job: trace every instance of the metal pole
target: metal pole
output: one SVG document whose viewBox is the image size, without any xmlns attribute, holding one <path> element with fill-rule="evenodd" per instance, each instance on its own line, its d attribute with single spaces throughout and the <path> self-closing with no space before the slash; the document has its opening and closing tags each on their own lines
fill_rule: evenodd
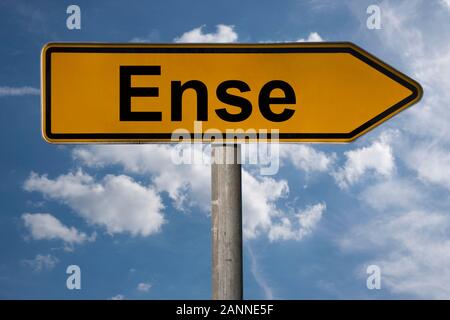
<svg viewBox="0 0 450 320">
<path fill-rule="evenodd" d="M 241 153 L 240 145 L 236 144 L 232 145 L 212 145 L 212 163 L 211 167 L 212 179 L 212 227 L 211 231 L 212 235 L 212 299 L 217 300 L 241 300 L 243 297 L 242 254 L 242 206 L 241 183 L 241 165 L 240 161 Z"/>
</svg>

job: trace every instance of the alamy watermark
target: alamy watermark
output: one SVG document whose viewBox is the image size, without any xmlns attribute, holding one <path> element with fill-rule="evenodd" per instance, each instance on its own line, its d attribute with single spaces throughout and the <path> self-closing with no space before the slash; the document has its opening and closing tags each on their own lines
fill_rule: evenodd
<svg viewBox="0 0 450 320">
<path fill-rule="evenodd" d="M 366 12 L 369 16 L 368 16 L 366 21 L 366 25 L 369 30 L 377 30 L 381 29 L 381 10 L 379 6 L 373 4 L 368 6 Z"/>
<path fill-rule="evenodd" d="M 171 158 L 174 164 L 200 164 L 209 165 L 213 163 L 220 164 L 220 163 L 229 164 L 237 163 L 242 164 L 259 165 L 260 175 L 274 175 L 278 172 L 280 163 L 279 142 L 279 129 L 270 130 L 264 129 L 228 129 L 223 132 L 218 129 L 210 128 L 204 131 L 202 129 L 203 125 L 201 121 L 195 121 L 193 127 L 194 127 L 193 134 L 188 129 L 180 128 L 173 131 L 171 137 L 171 141 L 177 143 L 172 150 Z M 238 157 L 228 156 L 215 158 L 211 156 L 211 144 L 223 144 L 225 143 L 230 144 L 237 143 L 241 144 L 241 153 Z"/>
<path fill-rule="evenodd" d="M 81 28 L 81 10 L 79 6 L 77 5 L 72 5 L 74 4 L 67 6 L 66 13 L 70 15 L 66 18 L 66 27 L 70 30 L 80 30 Z"/>
<path fill-rule="evenodd" d="M 366 282 L 366 285 L 369 290 L 373 290 L 375 289 L 380 290 L 381 288 L 381 270 L 379 266 L 375 265 L 369 265 L 366 270 L 366 272 L 368 275 Z"/>
<path fill-rule="evenodd" d="M 67 289 L 72 290 L 77 289 L 75 290 L 80 290 L 81 288 L 81 270 L 79 266 L 77 265 L 69 265 L 66 270 L 66 273 L 69 274 L 69 275 L 66 281 L 66 285 Z"/>
</svg>

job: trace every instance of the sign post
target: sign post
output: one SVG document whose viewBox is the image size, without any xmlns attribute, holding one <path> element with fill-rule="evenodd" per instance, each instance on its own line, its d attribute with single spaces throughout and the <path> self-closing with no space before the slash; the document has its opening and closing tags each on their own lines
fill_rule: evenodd
<svg viewBox="0 0 450 320">
<path fill-rule="evenodd" d="M 247 141 L 300 143 L 307 142 L 350 142 L 421 99 L 422 91 L 420 84 L 357 46 L 348 42 L 325 43 L 232 44 L 125 44 L 55 43 L 44 46 L 41 57 L 42 83 L 42 135 L 48 143 L 165 143 L 194 142 L 213 143 L 212 152 L 212 281 L 213 299 L 242 299 L 242 212 L 240 143 Z"/>
<path fill-rule="evenodd" d="M 213 144 L 212 147 L 211 183 L 212 189 L 212 225 L 211 229 L 212 239 L 212 298 L 216 300 L 241 300 L 243 297 L 243 286 L 242 241 L 242 218 L 241 163 L 241 150 L 239 144 Z"/>
</svg>

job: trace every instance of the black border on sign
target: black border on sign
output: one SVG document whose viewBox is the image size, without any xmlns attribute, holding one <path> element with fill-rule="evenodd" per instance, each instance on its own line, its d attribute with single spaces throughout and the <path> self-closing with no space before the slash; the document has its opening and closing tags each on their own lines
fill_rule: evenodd
<svg viewBox="0 0 450 320">
<path fill-rule="evenodd" d="M 283 47 L 280 43 L 275 47 L 246 47 L 240 44 L 227 47 L 222 45 L 216 47 L 198 45 L 186 46 L 167 46 L 129 47 L 130 43 L 122 46 L 118 44 L 102 47 L 95 47 L 96 44 L 88 44 L 84 47 L 78 43 L 71 47 L 66 44 L 62 46 L 50 47 L 45 50 L 45 133 L 48 138 L 57 140 L 98 139 L 108 139 L 117 141 L 124 140 L 153 140 L 158 141 L 171 139 L 173 133 L 63 133 L 52 133 L 51 128 L 51 57 L 53 52 L 74 53 L 165 53 L 169 54 L 196 53 L 215 53 L 219 54 L 230 53 L 250 53 L 254 54 L 277 53 L 283 54 L 298 53 L 345 53 L 350 54 L 410 90 L 411 94 L 352 131 L 347 133 L 279 133 L 279 140 L 304 140 L 322 139 L 351 140 L 366 130 L 392 115 L 414 100 L 419 100 L 422 94 L 422 90 L 420 84 L 392 68 L 396 73 L 391 71 L 362 49 L 351 43 L 336 43 L 302 43 L 302 47 Z M 265 138 L 270 139 L 270 133 L 266 133 Z M 332 45 L 344 45 L 341 47 L 336 47 Z M 191 138 L 194 139 L 194 133 L 191 133 Z M 406 80 L 395 73 L 401 74 Z M 245 136 L 240 137 L 237 134 L 237 138 L 245 138 Z M 362 53 L 353 48 L 358 48 Z M 331 46 L 326 48 L 327 44 Z"/>
</svg>

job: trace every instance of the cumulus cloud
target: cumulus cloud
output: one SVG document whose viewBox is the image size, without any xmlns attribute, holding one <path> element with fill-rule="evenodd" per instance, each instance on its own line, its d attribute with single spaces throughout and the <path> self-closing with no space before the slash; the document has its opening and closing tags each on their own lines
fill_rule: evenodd
<svg viewBox="0 0 450 320">
<path fill-rule="evenodd" d="M 15 96 L 34 95 L 40 95 L 40 89 L 28 86 L 18 87 L 1 86 L 0 89 L 0 97 L 3 96 Z"/>
<path fill-rule="evenodd" d="M 79 231 L 74 227 L 68 227 L 63 224 L 54 216 L 48 213 L 26 213 L 21 216 L 25 226 L 29 230 L 31 238 L 37 240 L 61 240 L 68 244 L 80 244 L 86 241 L 91 241 L 95 240 L 95 233 L 90 237 L 84 233 Z"/>
<path fill-rule="evenodd" d="M 308 145 L 300 144 L 295 145 L 280 145 L 280 154 L 281 158 L 289 160 L 296 168 L 306 172 L 318 171 L 319 172 L 325 172 L 331 169 L 331 168 L 334 163 L 336 156 L 335 154 L 327 154 L 323 152 L 319 151 L 312 147 Z"/>
<path fill-rule="evenodd" d="M 412 169 L 416 170 L 419 178 L 426 183 L 430 183 L 435 184 L 450 190 L 450 150 L 439 145 L 420 145 L 408 153 L 408 161 L 409 165 Z"/>
<path fill-rule="evenodd" d="M 74 148 L 73 157 L 84 164 L 91 167 L 104 167 L 110 165 L 121 165 L 127 173 L 151 175 L 152 182 L 158 192 L 167 192 L 176 208 L 180 210 L 196 207 L 206 213 L 210 213 L 210 182 L 210 166 L 206 164 L 182 164 L 178 165 L 172 161 L 174 147 L 161 145 L 143 145 L 135 146 L 129 145 L 123 146 L 103 145 Z M 251 239 L 264 235 L 268 235 L 273 224 L 286 214 L 277 206 L 277 202 L 288 195 L 289 190 L 287 181 L 282 179 L 277 180 L 269 177 L 258 177 L 243 169 L 242 178 L 243 182 L 243 233 L 246 238 Z M 309 170 L 322 170 L 330 164 L 326 155 L 308 148 L 294 149 L 286 152 L 286 156 L 295 159 L 295 164 Z M 208 163 L 209 149 L 202 149 L 202 147 L 185 145 L 181 148 L 185 151 L 190 151 L 193 158 L 206 159 L 204 163 Z M 281 236 L 275 240 L 282 240 Z"/>
<path fill-rule="evenodd" d="M 442 30 L 449 30 L 450 24 L 447 11 L 444 15 L 438 10 L 429 10 L 427 2 L 400 1 L 395 3 L 389 2 L 383 3 L 383 19 L 387 29 L 379 34 L 383 41 L 404 58 L 408 67 L 424 88 L 425 93 L 423 101 L 420 105 L 412 108 L 404 122 L 405 131 L 409 134 L 409 139 L 404 141 L 403 152 L 399 155 L 411 170 L 415 171 L 420 180 L 426 184 L 433 184 L 450 189 L 450 177 L 448 173 L 450 169 L 450 143 L 448 137 L 450 133 L 450 110 L 449 106 L 450 96 L 450 78 L 446 75 L 450 74 L 450 38 L 449 33 L 435 33 L 435 25 L 440 25 Z M 429 25 L 423 24 L 424 12 L 427 12 L 427 19 L 435 22 Z M 440 1 L 443 5 L 449 1 Z M 388 13 L 385 20 L 384 12 Z"/>
<path fill-rule="evenodd" d="M 137 290 L 143 292 L 150 292 L 148 291 L 152 288 L 152 284 L 150 283 L 141 282 L 143 283 L 139 283 L 137 287 Z"/>
<path fill-rule="evenodd" d="M 406 164 L 410 178 L 395 175 L 363 190 L 362 200 L 377 210 L 376 215 L 364 223 L 353 228 L 349 235 L 341 242 L 342 247 L 352 251 L 363 251 L 365 255 L 372 253 L 374 257 L 365 264 L 377 264 L 381 267 L 384 285 L 393 292 L 421 298 L 450 298 L 450 292 L 445 284 L 450 281 L 449 265 L 450 239 L 450 220 L 444 209 L 438 210 L 447 204 L 447 194 L 438 192 L 425 193 L 431 184 L 450 189 L 449 171 L 450 167 L 450 144 L 447 137 L 450 133 L 449 85 L 450 59 L 449 32 L 436 32 L 436 24 L 443 30 L 448 30 L 450 26 L 448 11 L 436 10 L 436 4 L 424 1 L 383 1 L 381 5 L 383 24 L 383 29 L 373 35 L 379 36 L 385 55 L 393 54 L 404 69 L 422 84 L 425 94 L 420 104 L 413 107 L 397 120 L 403 131 L 402 139 L 395 143 L 397 162 Z M 355 12 L 361 4 L 353 2 L 352 7 Z M 447 1 L 443 0 L 439 2 L 446 6 Z M 371 196 L 377 197 L 378 201 L 374 200 Z M 434 21 L 427 24 L 423 21 Z"/>
<path fill-rule="evenodd" d="M 260 42 L 264 43 L 274 43 L 293 42 L 321 42 L 325 40 L 320 36 L 320 34 L 316 32 L 310 32 L 307 38 L 300 38 L 295 40 L 281 41 L 277 40 L 263 41 Z"/>
<path fill-rule="evenodd" d="M 31 268 L 33 271 L 38 272 L 46 270 L 50 270 L 54 268 L 59 261 L 59 259 L 49 254 L 45 255 L 39 254 L 37 254 L 35 258 L 31 259 L 26 259 L 22 260 L 22 264 Z"/>
<path fill-rule="evenodd" d="M 441 2 L 444 6 L 445 8 L 446 6 L 446 9 L 450 10 L 450 0 L 441 0 Z"/>
<path fill-rule="evenodd" d="M 423 195 L 416 185 L 417 182 L 405 179 L 398 178 L 394 179 L 391 179 L 372 184 L 366 187 L 361 194 L 361 199 L 371 207 L 377 210 L 391 210 L 406 209 L 419 206 L 423 199 Z"/>
<path fill-rule="evenodd" d="M 338 169 L 334 172 L 334 176 L 338 184 L 341 188 L 346 188 L 356 183 L 368 172 L 372 172 L 384 177 L 388 177 L 393 174 L 395 167 L 395 162 L 393 152 L 389 142 L 389 137 L 386 135 L 381 135 L 379 139 L 376 140 L 369 146 L 356 149 L 345 152 L 346 161 L 343 167 Z"/>
<path fill-rule="evenodd" d="M 73 150 L 73 157 L 77 160 L 88 166 L 95 168 L 111 165 L 121 165 L 125 171 L 136 174 L 143 174 L 152 176 L 152 182 L 158 192 L 167 192 L 173 203 L 177 209 L 182 210 L 188 207 L 198 206 L 205 211 L 209 211 L 210 191 L 210 167 L 205 164 L 177 164 L 173 160 L 174 148 L 167 145 L 125 145 L 121 146 L 111 145 L 80 147 Z M 200 148 L 187 145 L 184 147 L 186 154 L 191 154 L 193 158 L 210 157 Z"/>
<path fill-rule="evenodd" d="M 450 288 L 446 285 L 450 280 L 450 217 L 445 213 L 413 210 L 397 214 L 390 212 L 376 218 L 368 223 L 354 227 L 347 236 L 340 240 L 340 247 L 346 251 L 372 253 L 374 257 L 366 263 L 378 265 L 381 269 L 383 285 L 394 293 L 405 294 L 417 298 L 450 299 Z"/>
<path fill-rule="evenodd" d="M 234 26 L 230 25 L 220 24 L 216 26 L 216 33 L 204 33 L 203 31 L 204 25 L 193 29 L 183 34 L 179 37 L 174 39 L 175 42 L 180 43 L 223 43 L 236 42 L 238 39 L 238 34 L 234 30 Z"/>
<path fill-rule="evenodd" d="M 450 132 L 449 122 L 450 116 L 448 105 L 450 98 L 450 78 L 446 75 L 450 74 L 450 38 L 449 33 L 435 31 L 435 26 L 440 25 L 442 30 L 448 30 L 450 26 L 450 21 L 447 14 L 442 14 L 442 10 L 430 9 L 432 2 L 416 1 L 383 1 L 381 5 L 383 24 L 383 28 L 376 33 L 386 50 L 390 49 L 392 53 L 399 57 L 410 74 L 422 84 L 425 94 L 420 104 L 411 108 L 407 113 L 402 124 L 411 136 L 416 138 L 425 139 L 432 143 L 436 140 L 446 145 L 446 138 Z M 435 22 L 431 24 L 424 23 L 425 20 Z M 440 3 L 444 4 L 448 1 L 442 0 Z"/>
<path fill-rule="evenodd" d="M 296 41 L 298 42 L 322 42 L 323 40 L 323 38 L 316 32 L 311 32 L 305 40 L 305 38 L 301 38 Z"/>
<path fill-rule="evenodd" d="M 125 296 L 121 294 L 118 294 L 112 297 L 111 296 L 111 300 L 125 300 Z"/>
<path fill-rule="evenodd" d="M 102 226 L 111 234 L 128 232 L 133 235 L 147 236 L 158 232 L 165 221 L 162 211 L 163 205 L 160 197 L 153 187 L 146 187 L 136 182 L 130 177 L 123 175 L 106 175 L 101 182 L 96 182 L 94 178 L 81 170 L 60 176 L 55 179 L 50 179 L 45 175 L 31 174 L 24 184 L 25 190 L 41 192 L 45 197 L 62 202 L 70 207 L 90 224 Z"/>
<path fill-rule="evenodd" d="M 320 203 L 308 207 L 304 210 L 294 215 L 294 217 L 290 219 L 286 216 L 282 217 L 279 223 L 272 224 L 269 234 L 269 238 L 271 241 L 280 240 L 301 240 L 312 232 L 320 220 L 324 211 L 325 211 L 326 207 L 325 203 Z"/>
<path fill-rule="evenodd" d="M 289 190 L 287 181 L 283 180 L 278 181 L 274 179 L 265 177 L 261 178 L 257 178 L 245 171 L 243 171 L 242 175 L 243 219 L 243 233 L 245 238 L 252 239 L 257 237 L 261 234 L 267 233 L 271 228 L 274 218 L 282 214 L 281 210 L 276 207 L 276 201 L 283 197 L 287 196 Z"/>
</svg>

